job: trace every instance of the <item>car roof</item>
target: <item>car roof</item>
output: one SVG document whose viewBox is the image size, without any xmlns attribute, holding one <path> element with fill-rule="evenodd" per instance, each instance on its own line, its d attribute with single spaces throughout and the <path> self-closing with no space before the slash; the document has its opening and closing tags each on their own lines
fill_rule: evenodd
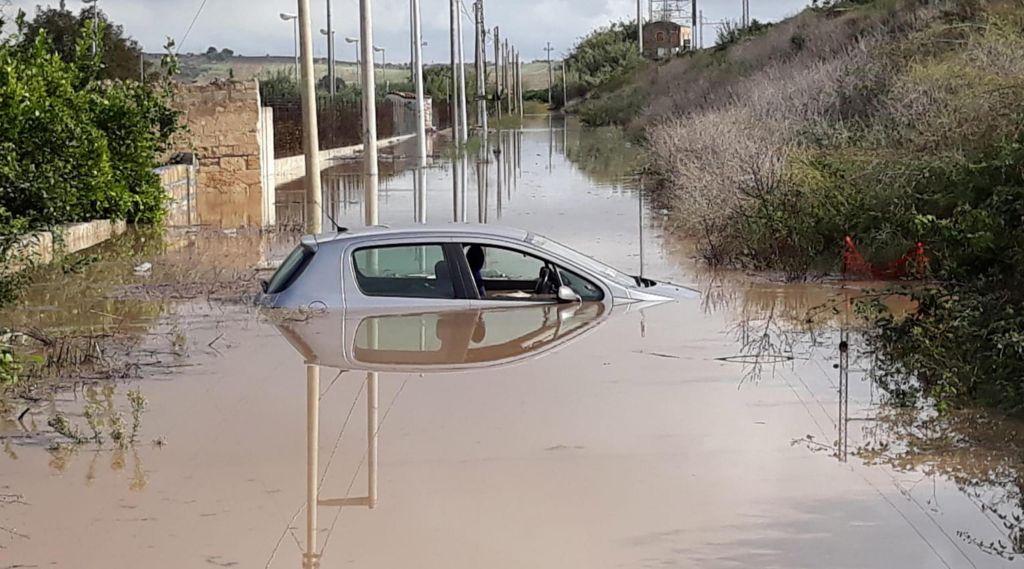
<svg viewBox="0 0 1024 569">
<path fill-rule="evenodd" d="M 344 230 L 339 232 L 319 234 L 314 236 L 306 236 L 302 240 L 312 240 L 319 244 L 335 242 L 364 237 L 389 236 L 400 236 L 404 235 L 417 236 L 425 235 L 450 236 L 455 235 L 499 237 L 521 241 L 525 241 L 530 233 L 524 230 L 499 225 L 483 224 L 451 223 L 437 224 L 381 225 Z"/>
</svg>

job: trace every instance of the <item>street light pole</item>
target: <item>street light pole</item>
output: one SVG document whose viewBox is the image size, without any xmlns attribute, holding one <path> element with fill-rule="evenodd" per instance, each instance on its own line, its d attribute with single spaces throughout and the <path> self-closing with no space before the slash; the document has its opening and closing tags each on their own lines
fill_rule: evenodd
<svg viewBox="0 0 1024 569">
<path fill-rule="evenodd" d="M 375 76 L 364 62 L 373 62 L 372 0 L 360 0 L 360 37 L 362 52 L 362 75 L 364 88 L 362 93 L 363 113 L 364 193 L 365 225 L 370 226 L 379 225 L 378 202 L 378 165 L 375 84 Z"/>
<path fill-rule="evenodd" d="M 313 40 L 310 19 L 309 0 L 297 0 L 298 8 L 297 22 L 301 37 L 302 72 L 301 77 L 301 101 L 303 120 L 303 133 L 306 173 L 305 179 L 306 195 L 306 231 L 314 235 L 321 233 L 322 199 L 319 160 L 319 142 L 317 120 L 317 108 L 315 90 L 315 74 L 313 60 Z"/>
<path fill-rule="evenodd" d="M 345 37 L 346 43 L 355 44 L 356 48 L 356 58 L 357 74 L 356 83 L 359 84 L 361 83 L 360 78 L 362 73 L 361 69 L 361 65 L 360 46 L 359 48 L 360 40 L 352 37 Z"/>
<path fill-rule="evenodd" d="M 328 59 L 328 67 L 327 78 L 330 83 L 329 92 L 332 97 L 336 94 L 335 61 L 333 54 L 333 48 L 328 50 L 329 54 Z M 329 31 L 321 28 L 320 33 L 329 37 L 329 47 L 334 45 L 334 39 L 335 31 L 333 30 Z"/>
<path fill-rule="evenodd" d="M 386 65 L 386 48 L 375 46 L 373 48 L 374 52 L 382 53 L 382 78 L 385 85 L 385 93 L 389 90 L 389 86 L 387 78 Z"/>
<path fill-rule="evenodd" d="M 278 16 L 284 21 L 293 21 L 294 60 L 293 76 L 298 80 L 299 58 L 298 20 L 298 15 L 282 12 Z"/>
<path fill-rule="evenodd" d="M 92 38 L 91 53 L 95 56 L 97 52 L 98 24 L 98 0 L 82 0 L 86 5 L 91 5 L 93 9 L 92 28 Z"/>
<path fill-rule="evenodd" d="M 552 89 L 553 79 L 553 70 L 552 66 L 551 53 L 554 48 L 551 47 L 551 43 L 548 41 L 545 50 L 547 52 L 548 74 L 548 102 L 550 106 L 551 100 Z"/>
<path fill-rule="evenodd" d="M 420 0 L 411 0 L 412 8 L 412 31 L 414 47 L 413 52 L 413 58 L 414 80 L 416 93 L 417 123 L 417 143 L 418 165 L 416 173 L 416 223 L 426 223 L 426 181 L 427 149 L 425 123 L 425 101 L 422 68 L 422 40 L 420 4 Z"/>
<path fill-rule="evenodd" d="M 327 53 L 328 61 L 328 79 L 330 83 L 329 93 L 334 97 L 336 89 L 335 64 L 335 39 L 332 18 L 332 0 L 326 0 L 327 33 L 328 47 Z"/>
</svg>

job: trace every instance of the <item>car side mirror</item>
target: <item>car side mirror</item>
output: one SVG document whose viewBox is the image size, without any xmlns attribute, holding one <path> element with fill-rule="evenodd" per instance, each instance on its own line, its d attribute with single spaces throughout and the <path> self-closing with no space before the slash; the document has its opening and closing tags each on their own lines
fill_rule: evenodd
<svg viewBox="0 0 1024 569">
<path fill-rule="evenodd" d="M 558 288 L 557 293 L 557 297 L 560 302 L 581 302 L 582 300 L 580 296 L 575 293 L 571 287 L 563 285 Z"/>
</svg>

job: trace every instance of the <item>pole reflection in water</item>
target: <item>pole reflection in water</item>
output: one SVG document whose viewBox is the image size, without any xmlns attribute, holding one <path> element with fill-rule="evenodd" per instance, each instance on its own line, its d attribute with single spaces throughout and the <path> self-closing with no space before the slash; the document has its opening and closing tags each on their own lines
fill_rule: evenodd
<svg viewBox="0 0 1024 569">
<path fill-rule="evenodd" d="M 552 115 L 548 113 L 547 119 L 548 123 L 549 139 L 549 152 L 548 173 L 552 172 L 553 168 L 554 142 L 554 130 L 552 120 Z"/>
<path fill-rule="evenodd" d="M 318 445 L 319 423 L 319 384 L 320 368 L 316 365 L 306 365 L 307 385 L 307 500 L 306 509 L 307 517 L 306 550 L 303 561 L 303 568 L 312 569 L 319 565 L 317 537 L 318 489 Z"/>
<path fill-rule="evenodd" d="M 468 214 L 467 209 L 468 177 L 469 155 L 464 149 L 460 153 L 460 204 L 460 216 L 459 221 L 466 224 Z"/>
<path fill-rule="evenodd" d="M 486 136 L 484 136 L 479 149 L 476 161 L 476 175 L 478 211 L 478 223 L 487 223 L 487 176 L 488 174 L 486 166 L 488 157 L 487 152 Z"/>
<path fill-rule="evenodd" d="M 503 133 L 501 129 L 498 129 L 496 135 L 496 147 L 494 151 L 495 161 L 496 188 L 497 194 L 497 217 L 500 221 L 502 214 L 502 204 L 504 167 L 503 146 Z"/>
</svg>

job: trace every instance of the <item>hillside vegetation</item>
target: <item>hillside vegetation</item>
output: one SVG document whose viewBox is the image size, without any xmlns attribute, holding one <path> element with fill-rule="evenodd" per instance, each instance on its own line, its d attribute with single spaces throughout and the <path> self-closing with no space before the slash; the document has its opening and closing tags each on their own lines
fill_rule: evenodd
<svg viewBox="0 0 1024 569">
<path fill-rule="evenodd" d="M 980 400 L 1014 410 L 1024 409 L 1024 284 L 1020 267 L 1024 252 L 1024 6 L 1019 2 L 966 2 L 927 3 L 908 0 L 877 0 L 812 8 L 786 21 L 756 30 L 738 30 L 724 46 L 634 71 L 634 81 L 600 98 L 613 98 L 627 88 L 641 101 L 624 121 L 647 138 L 650 174 L 658 180 L 658 197 L 670 210 L 670 225 L 696 240 L 698 254 L 711 263 L 783 271 L 795 279 L 813 271 L 839 271 L 846 235 L 877 265 L 888 264 L 921 241 L 929 258 L 928 287 L 911 290 L 921 308 L 907 319 L 894 319 L 883 311 L 873 313 L 877 326 L 873 339 L 887 386 L 898 396 L 931 395 L 941 406 Z"/>
</svg>

